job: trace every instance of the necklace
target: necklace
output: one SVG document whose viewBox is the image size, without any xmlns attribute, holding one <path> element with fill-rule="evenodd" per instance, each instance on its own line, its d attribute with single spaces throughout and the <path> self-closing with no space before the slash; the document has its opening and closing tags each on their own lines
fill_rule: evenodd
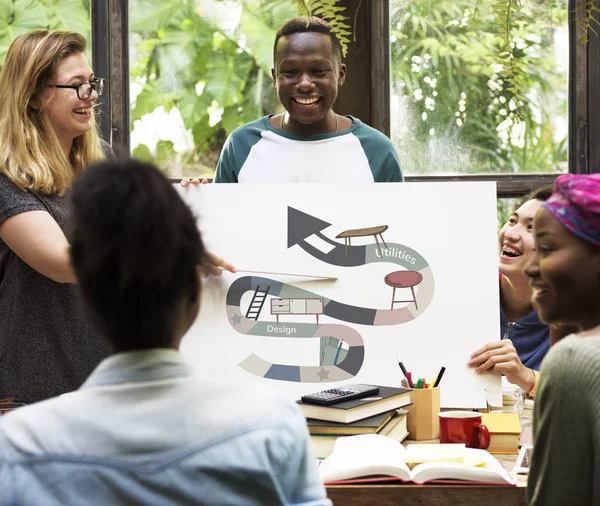
<svg viewBox="0 0 600 506">
<path fill-rule="evenodd" d="M 336 124 L 335 131 L 332 133 L 336 133 L 338 132 L 339 124 L 339 116 L 332 110 L 333 115 L 334 113 Z M 285 113 L 283 113 L 280 122 L 280 128 L 281 130 L 286 131 L 286 130 L 284 127 L 284 121 Z"/>
</svg>

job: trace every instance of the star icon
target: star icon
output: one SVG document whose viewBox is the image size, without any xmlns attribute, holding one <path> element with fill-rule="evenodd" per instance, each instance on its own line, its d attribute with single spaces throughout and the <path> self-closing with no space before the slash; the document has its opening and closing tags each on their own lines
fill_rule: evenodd
<svg viewBox="0 0 600 506">
<path fill-rule="evenodd" d="M 235 314 L 233 317 L 229 318 L 231 322 L 232 325 L 241 324 L 241 322 L 242 316 L 238 314 Z"/>
<path fill-rule="evenodd" d="M 316 373 L 319 377 L 321 382 L 322 381 L 325 379 L 329 379 L 329 375 L 330 371 L 329 370 L 325 370 L 322 366 L 320 370 L 320 371 Z"/>
</svg>

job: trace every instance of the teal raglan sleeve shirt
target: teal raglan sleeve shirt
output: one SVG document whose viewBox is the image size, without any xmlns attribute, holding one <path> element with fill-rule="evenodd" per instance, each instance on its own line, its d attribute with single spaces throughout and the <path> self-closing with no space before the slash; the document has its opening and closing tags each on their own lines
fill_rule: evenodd
<svg viewBox="0 0 600 506">
<path fill-rule="evenodd" d="M 214 179 L 215 183 L 236 183 L 240 182 L 263 183 L 343 183 L 400 182 L 404 181 L 397 153 L 390 139 L 380 132 L 354 118 L 350 128 L 341 132 L 311 135 L 298 135 L 272 126 L 268 116 L 246 124 L 232 132 L 225 143 L 218 162 Z"/>
<path fill-rule="evenodd" d="M 354 135 L 358 138 L 366 156 L 367 156 L 375 182 L 403 182 L 404 178 L 397 153 L 390 139 L 382 133 L 375 129 L 359 121 L 358 127 L 354 131 Z"/>
<path fill-rule="evenodd" d="M 250 152 L 253 146 L 261 140 L 261 119 L 247 124 L 233 131 L 228 137 L 222 149 L 217 165 L 214 180 L 215 183 L 239 183 L 238 175 Z"/>
</svg>

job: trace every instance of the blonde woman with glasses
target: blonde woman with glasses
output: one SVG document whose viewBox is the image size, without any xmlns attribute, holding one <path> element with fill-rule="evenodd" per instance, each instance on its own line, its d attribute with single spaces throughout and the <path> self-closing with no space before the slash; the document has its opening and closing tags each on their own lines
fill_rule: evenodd
<svg viewBox="0 0 600 506">
<path fill-rule="evenodd" d="M 86 40 L 80 34 L 72 32 L 39 30 L 22 35 L 11 44 L 0 76 L 0 398 L 11 397 L 28 404 L 76 389 L 99 362 L 112 351 L 108 342 L 93 332 L 80 313 L 76 292 L 75 277 L 69 262 L 67 236 L 70 220 L 67 195 L 74 178 L 92 162 L 103 158 L 111 151 L 98 137 L 94 110 L 105 81 L 95 76 L 86 57 Z"/>
</svg>

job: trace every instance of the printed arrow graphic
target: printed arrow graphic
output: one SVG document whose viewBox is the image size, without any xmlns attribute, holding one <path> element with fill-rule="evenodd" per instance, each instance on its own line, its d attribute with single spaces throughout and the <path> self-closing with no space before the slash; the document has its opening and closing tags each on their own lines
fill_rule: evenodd
<svg viewBox="0 0 600 506">
<path fill-rule="evenodd" d="M 337 242 L 333 240 L 321 233 L 325 229 L 331 226 L 330 223 L 288 206 L 288 248 L 298 245 L 300 247 L 312 256 L 322 261 L 332 265 L 351 267 L 363 265 L 366 263 L 366 246 L 351 246 L 346 249 L 345 245 Z M 313 246 L 306 239 L 314 235 L 334 246 L 332 250 L 326 253 Z"/>
</svg>

